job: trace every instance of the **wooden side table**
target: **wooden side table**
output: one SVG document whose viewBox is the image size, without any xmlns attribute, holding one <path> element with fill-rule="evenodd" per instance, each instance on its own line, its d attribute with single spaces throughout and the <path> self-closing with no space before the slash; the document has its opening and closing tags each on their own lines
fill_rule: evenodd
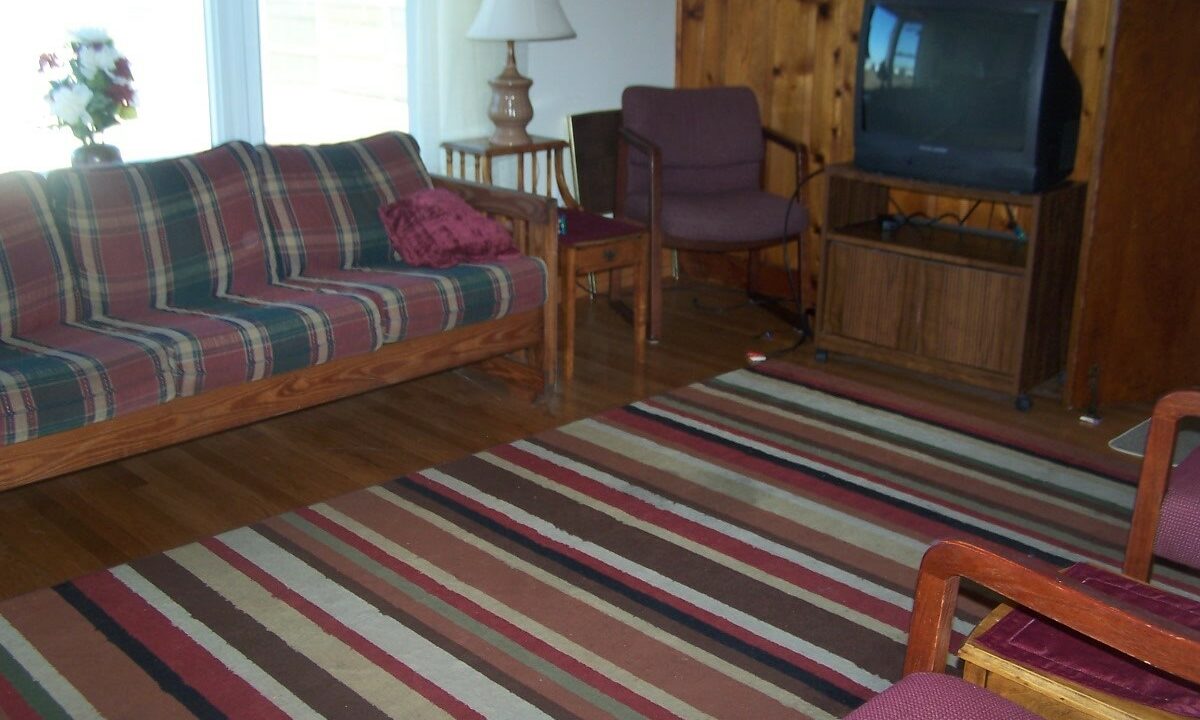
<svg viewBox="0 0 1200 720">
<path fill-rule="evenodd" d="M 1092 689 L 1066 679 L 1018 663 L 992 652 L 974 640 L 1012 611 L 1008 605 L 1000 605 L 977 626 L 958 653 L 963 662 L 963 678 L 975 685 L 986 688 L 1050 720 L 1188 720 L 1183 716 L 1163 711 Z"/>
<path fill-rule="evenodd" d="M 517 164 L 516 190 L 552 197 L 554 181 L 565 205 L 569 207 L 576 207 L 577 203 L 570 190 L 564 174 L 563 153 L 569 146 L 565 140 L 540 136 L 532 136 L 529 144 L 513 146 L 500 146 L 490 144 L 487 137 L 482 137 L 442 142 L 445 153 L 445 171 L 447 175 L 493 185 L 493 158 L 515 155 Z M 526 190 L 527 167 L 530 180 L 529 190 Z M 473 158 L 473 166 L 468 170 L 468 157 Z M 544 191 L 539 189 L 539 184 L 544 185 Z"/>
<path fill-rule="evenodd" d="M 574 365 L 575 316 L 576 301 L 575 281 L 578 276 L 601 271 L 632 267 L 634 275 L 634 296 L 633 317 L 634 339 L 634 362 L 641 365 L 645 359 L 647 313 L 647 249 L 649 242 L 648 229 L 611 219 L 582 210 L 561 210 L 566 219 L 566 234 L 560 236 L 559 255 L 559 273 L 563 286 L 562 297 L 563 301 L 564 341 L 562 370 L 564 379 L 572 380 Z M 620 273 L 613 273 L 611 282 L 616 283 Z"/>
<path fill-rule="evenodd" d="M 566 235 L 560 235 L 558 272 L 562 282 L 562 315 L 564 320 L 562 373 L 565 380 L 573 378 L 576 298 L 575 287 L 576 277 L 607 270 L 634 269 L 634 293 L 633 322 L 635 337 L 634 355 L 636 364 L 644 363 L 647 325 L 647 250 L 649 243 L 648 231 L 642 227 L 614 220 L 580 209 L 565 179 L 563 160 L 564 151 L 570 147 L 566 141 L 542 136 L 531 136 L 531 143 L 517 146 L 494 146 L 484 137 L 443 142 L 446 175 L 494 185 L 493 158 L 515 156 L 517 163 L 516 190 L 552 197 L 555 184 L 566 208 Z M 619 274 L 614 273 L 614 284 Z"/>
</svg>

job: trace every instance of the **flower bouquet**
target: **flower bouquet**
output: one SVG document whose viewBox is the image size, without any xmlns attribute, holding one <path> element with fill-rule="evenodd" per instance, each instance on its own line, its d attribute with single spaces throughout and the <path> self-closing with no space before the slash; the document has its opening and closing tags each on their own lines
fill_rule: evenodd
<svg viewBox="0 0 1200 720">
<path fill-rule="evenodd" d="M 39 71 L 50 76 L 50 92 L 45 96 L 59 127 L 68 127 L 83 144 L 84 152 L 90 147 L 101 148 L 95 136 L 120 121 L 136 118 L 136 94 L 133 88 L 129 61 L 116 50 L 112 40 L 104 30 L 84 29 L 75 32 L 70 43 L 71 58 L 64 64 L 55 53 L 45 53 L 39 59 Z M 120 160 L 113 147 L 109 158 L 98 152 L 99 159 L 85 159 L 84 163 Z"/>
</svg>

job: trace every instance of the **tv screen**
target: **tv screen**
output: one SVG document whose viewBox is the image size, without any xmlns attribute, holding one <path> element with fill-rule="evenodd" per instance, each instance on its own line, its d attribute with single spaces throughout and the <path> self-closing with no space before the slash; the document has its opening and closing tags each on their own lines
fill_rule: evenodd
<svg viewBox="0 0 1200 720">
<path fill-rule="evenodd" d="M 860 44 L 856 114 L 856 164 L 871 169 L 943 182 L 1024 191 L 1039 189 L 1068 175 L 1074 162 L 1074 135 L 1078 122 L 1078 84 L 1075 80 L 1073 111 L 1069 83 L 1075 78 L 1058 43 L 1062 24 L 1062 3 L 1047 0 L 866 0 Z"/>
</svg>

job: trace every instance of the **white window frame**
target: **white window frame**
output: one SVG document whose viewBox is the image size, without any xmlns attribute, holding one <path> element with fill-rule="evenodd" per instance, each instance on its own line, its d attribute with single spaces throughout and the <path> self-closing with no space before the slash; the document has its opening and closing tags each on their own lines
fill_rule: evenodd
<svg viewBox="0 0 1200 720">
<path fill-rule="evenodd" d="M 236 139 L 258 144 L 264 142 L 265 135 L 259 29 L 259 0 L 205 0 L 206 35 L 209 75 L 210 123 L 213 146 Z"/>
</svg>

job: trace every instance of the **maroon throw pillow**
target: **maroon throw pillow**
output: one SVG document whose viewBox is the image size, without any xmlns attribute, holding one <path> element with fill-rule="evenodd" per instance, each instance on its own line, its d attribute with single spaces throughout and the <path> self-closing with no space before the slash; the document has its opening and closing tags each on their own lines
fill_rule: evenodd
<svg viewBox="0 0 1200 720">
<path fill-rule="evenodd" d="M 479 212 L 453 192 L 439 188 L 414 192 L 378 209 L 387 231 L 389 242 L 408 265 L 445 268 L 461 263 L 487 262 L 519 255 L 510 234 L 503 225 Z"/>
</svg>

